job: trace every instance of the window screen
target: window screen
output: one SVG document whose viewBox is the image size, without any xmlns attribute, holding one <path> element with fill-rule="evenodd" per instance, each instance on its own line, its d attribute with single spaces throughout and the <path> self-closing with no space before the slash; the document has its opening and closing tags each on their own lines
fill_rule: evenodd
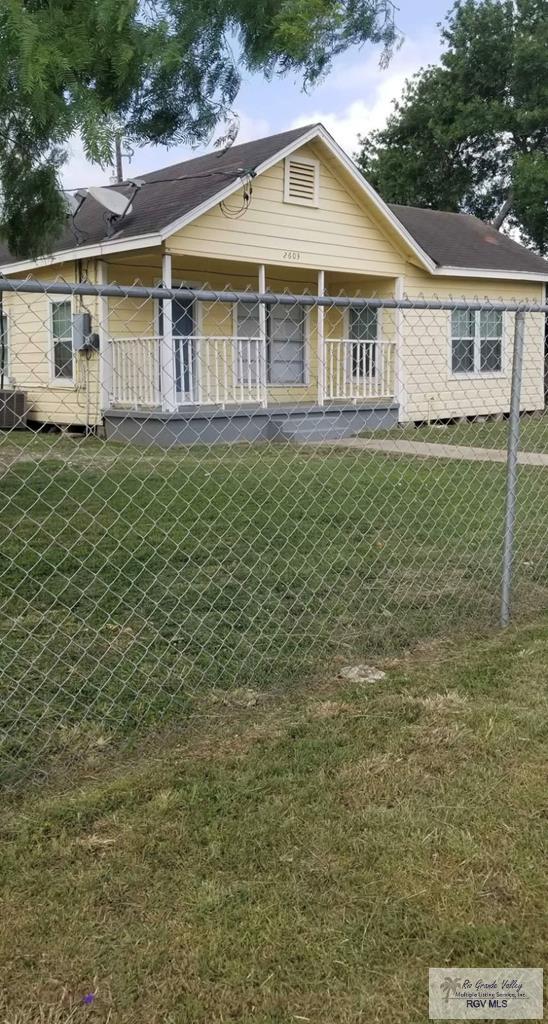
<svg viewBox="0 0 548 1024">
<path fill-rule="evenodd" d="M 277 385 L 291 385 L 304 383 L 305 367 L 305 311 L 302 306 L 270 306 L 267 316 L 267 373 L 269 383 Z"/>
<path fill-rule="evenodd" d="M 480 364 L 479 368 L 480 372 L 500 372 L 502 368 L 502 312 L 491 310 L 479 311 Z"/>
</svg>

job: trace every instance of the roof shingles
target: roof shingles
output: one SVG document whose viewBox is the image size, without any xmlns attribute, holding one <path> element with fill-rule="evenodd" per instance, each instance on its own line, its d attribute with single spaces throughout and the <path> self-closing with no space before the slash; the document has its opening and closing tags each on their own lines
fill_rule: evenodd
<svg viewBox="0 0 548 1024">
<path fill-rule="evenodd" d="M 90 196 L 85 199 L 75 219 L 77 238 L 69 222 L 54 248 L 53 253 L 62 253 L 82 245 L 95 245 L 112 239 L 120 242 L 159 232 L 220 194 L 227 185 L 236 183 L 246 172 L 253 172 L 264 163 L 309 133 L 313 125 L 303 127 L 194 158 L 142 176 L 145 185 L 135 193 L 130 213 L 124 217 L 112 235 L 107 232 L 106 211 Z M 392 212 L 424 252 L 440 267 L 542 274 L 548 279 L 548 262 L 473 216 L 391 204 Z M 0 246 L 0 264 L 5 266 L 17 261 L 5 247 Z M 129 195 L 129 185 L 113 186 Z"/>
<path fill-rule="evenodd" d="M 539 273 L 548 276 L 548 263 L 539 256 L 479 219 L 471 215 L 390 204 L 391 210 L 424 251 L 441 267 Z"/>
</svg>

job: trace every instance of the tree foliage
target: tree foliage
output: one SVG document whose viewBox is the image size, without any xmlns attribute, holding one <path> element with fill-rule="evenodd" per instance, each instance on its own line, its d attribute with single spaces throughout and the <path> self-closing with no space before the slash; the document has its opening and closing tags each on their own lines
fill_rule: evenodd
<svg viewBox="0 0 548 1024">
<path fill-rule="evenodd" d="M 229 118 L 245 69 L 270 75 L 297 72 L 303 76 L 305 86 L 315 83 L 328 69 L 332 58 L 350 46 L 369 40 L 382 44 L 387 55 L 396 35 L 391 0 L 1 0 L 0 9 L 0 222 L 2 234 L 14 253 L 35 254 L 44 250 L 61 225 L 65 210 L 59 190 L 58 172 L 67 158 L 67 140 L 79 132 L 88 158 L 104 166 L 112 163 L 114 138 L 122 130 L 125 141 L 137 144 L 147 142 L 163 144 L 204 142 L 218 123 Z"/>
<path fill-rule="evenodd" d="M 441 33 L 445 48 L 439 65 L 425 67 L 407 82 L 403 97 L 395 106 L 385 128 L 360 139 L 358 161 L 365 176 L 387 201 L 464 212 L 519 228 L 524 238 L 542 253 L 548 252 L 548 0 L 457 0 Z"/>
</svg>

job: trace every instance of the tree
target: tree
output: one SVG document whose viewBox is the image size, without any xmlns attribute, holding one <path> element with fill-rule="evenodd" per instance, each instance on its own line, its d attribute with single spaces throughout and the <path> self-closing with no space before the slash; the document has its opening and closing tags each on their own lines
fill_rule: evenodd
<svg viewBox="0 0 548 1024">
<path fill-rule="evenodd" d="M 439 65 L 426 66 L 407 82 L 401 101 L 397 102 L 385 128 L 360 138 L 359 166 L 366 177 L 388 202 L 472 213 L 501 227 L 517 227 L 525 239 L 543 254 L 548 252 L 548 5 L 548 0 L 457 0 L 441 33 L 445 49 Z"/>
<path fill-rule="evenodd" d="M 59 172 L 67 158 L 67 142 L 77 132 L 82 138 L 87 158 L 105 167 L 112 163 L 114 140 L 122 131 L 125 142 L 167 144 L 204 142 L 219 122 L 230 122 L 231 108 L 239 89 L 243 69 L 270 75 L 300 72 L 307 87 L 327 72 L 332 58 L 350 46 L 369 40 L 383 45 L 386 59 L 396 38 L 392 0 L 123 0 L 1 0 L 0 15 L 0 231 L 16 254 L 42 253 L 59 230 L 65 216 L 65 204 L 59 188 Z"/>
</svg>

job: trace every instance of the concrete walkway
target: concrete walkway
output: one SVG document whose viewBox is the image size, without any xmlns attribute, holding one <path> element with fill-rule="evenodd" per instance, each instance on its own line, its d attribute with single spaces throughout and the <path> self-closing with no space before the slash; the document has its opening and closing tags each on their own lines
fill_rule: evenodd
<svg viewBox="0 0 548 1024">
<path fill-rule="evenodd" d="M 367 451 L 374 451 L 394 455 L 402 455 L 459 460 L 505 463 L 507 458 L 506 449 L 493 449 L 436 443 L 402 440 L 389 440 L 355 437 L 338 440 L 321 442 L 325 445 L 349 448 Z M 548 453 L 519 452 L 519 463 L 524 465 L 548 467 Z"/>
</svg>

